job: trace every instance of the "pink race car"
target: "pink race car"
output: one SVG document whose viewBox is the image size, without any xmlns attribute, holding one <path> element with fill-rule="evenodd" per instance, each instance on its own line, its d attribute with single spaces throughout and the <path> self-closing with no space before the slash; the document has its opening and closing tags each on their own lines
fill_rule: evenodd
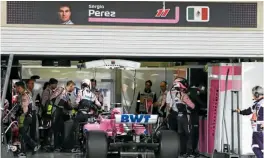
<svg viewBox="0 0 264 158">
<path fill-rule="evenodd" d="M 158 119 L 158 115 L 141 114 L 137 115 L 133 114 L 123 114 L 123 108 L 114 108 L 111 112 L 105 113 L 101 113 L 98 118 L 89 118 L 87 123 L 83 127 L 83 131 L 85 139 L 84 142 L 84 149 L 86 158 L 92 158 L 96 157 L 105 158 L 110 154 L 117 154 L 120 156 L 134 156 L 139 157 L 143 155 L 150 154 L 155 154 L 156 157 L 160 158 L 175 157 L 179 157 L 179 149 L 180 147 L 179 142 L 179 137 L 177 133 L 173 131 L 168 130 L 160 131 L 158 138 L 153 127 L 154 127 Z"/>
</svg>

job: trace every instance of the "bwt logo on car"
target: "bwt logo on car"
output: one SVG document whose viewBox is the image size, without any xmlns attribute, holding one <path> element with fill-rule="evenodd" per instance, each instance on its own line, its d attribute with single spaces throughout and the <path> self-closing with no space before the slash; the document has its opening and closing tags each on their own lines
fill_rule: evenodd
<svg viewBox="0 0 264 158">
<path fill-rule="evenodd" d="M 127 114 L 123 114 L 121 115 L 115 115 L 116 119 L 116 123 L 135 123 L 148 124 L 152 124 L 156 123 L 157 119 L 157 115 L 139 114 L 141 115 Z"/>
<path fill-rule="evenodd" d="M 111 11 L 101 10 L 99 9 L 103 9 L 105 8 L 104 5 L 89 5 L 88 16 L 91 17 L 116 17 L 116 13 L 115 11 Z"/>
</svg>

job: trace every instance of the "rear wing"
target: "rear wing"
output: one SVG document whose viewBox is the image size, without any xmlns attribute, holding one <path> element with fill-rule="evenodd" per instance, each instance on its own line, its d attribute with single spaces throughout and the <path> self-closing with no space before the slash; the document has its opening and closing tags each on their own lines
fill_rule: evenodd
<svg viewBox="0 0 264 158">
<path fill-rule="evenodd" d="M 117 114 L 119 115 L 115 115 L 115 119 L 116 123 L 120 123 L 133 124 L 135 123 L 140 124 L 155 124 L 157 122 L 158 116 L 158 115 L 142 114 L 137 115 L 133 114 Z"/>
</svg>

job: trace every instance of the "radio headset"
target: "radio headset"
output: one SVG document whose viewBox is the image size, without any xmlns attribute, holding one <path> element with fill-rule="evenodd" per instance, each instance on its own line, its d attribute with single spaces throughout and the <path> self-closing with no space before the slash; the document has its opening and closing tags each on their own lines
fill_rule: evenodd
<svg viewBox="0 0 264 158">
<path fill-rule="evenodd" d="M 253 95 L 257 98 L 258 98 L 261 96 L 259 95 L 263 95 L 263 88 L 259 86 L 255 86 L 252 90 Z"/>
</svg>

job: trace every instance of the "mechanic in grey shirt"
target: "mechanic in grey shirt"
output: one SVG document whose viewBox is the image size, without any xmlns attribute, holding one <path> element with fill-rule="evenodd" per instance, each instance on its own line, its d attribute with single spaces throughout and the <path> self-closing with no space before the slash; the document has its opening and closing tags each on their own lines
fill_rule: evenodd
<svg viewBox="0 0 264 158">
<path fill-rule="evenodd" d="M 157 103 L 156 101 L 155 106 L 157 106 L 159 110 L 158 110 L 159 112 L 159 116 L 160 114 L 161 118 L 165 118 L 166 116 L 167 109 L 166 106 L 167 92 L 168 94 L 167 87 L 167 83 L 166 81 L 162 81 L 160 84 L 160 90 L 161 88 L 160 95 L 158 98 Z"/>
<path fill-rule="evenodd" d="M 71 24 L 75 24 L 71 21 L 71 8 L 70 6 L 66 4 L 61 4 L 63 5 L 60 5 L 58 13 L 59 18 L 61 22 L 61 24 L 67 25 Z"/>
</svg>

